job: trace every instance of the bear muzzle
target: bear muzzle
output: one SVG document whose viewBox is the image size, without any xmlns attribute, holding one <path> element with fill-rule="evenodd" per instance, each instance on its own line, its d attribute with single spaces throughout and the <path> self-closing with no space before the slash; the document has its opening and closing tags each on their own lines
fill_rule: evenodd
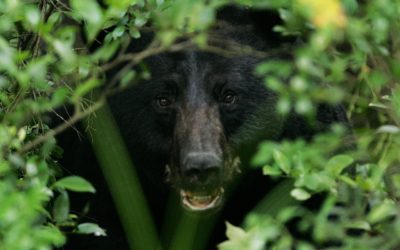
<svg viewBox="0 0 400 250">
<path fill-rule="evenodd" d="M 186 191 L 182 189 L 180 193 L 181 197 L 183 206 L 187 209 L 191 211 L 203 211 L 213 209 L 219 206 L 222 202 L 223 198 L 224 189 L 225 188 L 221 187 L 211 192 L 206 193 Z"/>
</svg>

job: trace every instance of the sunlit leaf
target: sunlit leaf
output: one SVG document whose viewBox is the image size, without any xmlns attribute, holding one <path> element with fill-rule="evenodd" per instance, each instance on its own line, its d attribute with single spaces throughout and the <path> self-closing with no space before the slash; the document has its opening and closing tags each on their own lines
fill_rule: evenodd
<svg viewBox="0 0 400 250">
<path fill-rule="evenodd" d="M 83 234 L 92 234 L 96 236 L 107 236 L 106 233 L 106 231 L 100 227 L 99 226 L 99 225 L 92 223 L 82 223 L 77 226 L 77 232 Z"/>
<path fill-rule="evenodd" d="M 245 237 L 246 237 L 246 233 L 242 228 L 238 227 L 237 227 L 233 225 L 228 222 L 226 222 L 226 235 L 228 238 L 229 239 L 239 239 Z"/>
<path fill-rule="evenodd" d="M 283 172 L 287 174 L 290 170 L 291 168 L 291 164 L 287 156 L 280 151 L 278 150 L 274 150 L 273 153 L 273 157 L 276 163 Z"/>
<path fill-rule="evenodd" d="M 80 17 L 84 19 L 87 23 L 86 29 L 85 29 L 89 40 L 90 40 L 94 39 L 97 34 L 100 30 L 103 23 L 103 12 L 97 1 L 93 0 L 87 0 L 83 1 L 79 0 L 70 0 L 71 5 L 72 7 Z"/>
<path fill-rule="evenodd" d="M 311 196 L 308 192 L 303 189 L 299 188 L 296 188 L 294 189 L 290 192 L 291 196 L 298 200 L 306 200 L 310 198 Z"/>
</svg>

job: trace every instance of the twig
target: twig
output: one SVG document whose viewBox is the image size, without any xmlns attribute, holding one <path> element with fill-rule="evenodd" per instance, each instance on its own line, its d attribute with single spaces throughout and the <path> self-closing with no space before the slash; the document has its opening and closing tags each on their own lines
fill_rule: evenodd
<svg viewBox="0 0 400 250">
<path fill-rule="evenodd" d="M 263 51 L 257 50 L 249 46 L 247 46 L 237 43 L 222 39 L 212 38 L 210 37 L 212 41 L 218 44 L 217 46 L 214 45 L 208 45 L 203 48 L 199 49 L 200 50 L 217 54 L 224 56 L 253 56 L 259 58 L 265 58 L 269 56 L 273 56 L 280 55 L 286 51 L 288 51 L 288 47 L 280 47 L 279 49 L 271 50 L 268 53 Z M 189 48 L 195 46 L 191 40 L 188 40 L 183 42 L 175 44 L 168 48 L 160 46 L 155 48 L 154 45 L 148 46 L 150 48 L 137 53 L 131 53 L 123 54 L 119 56 L 114 60 L 110 62 L 105 64 L 100 67 L 103 71 L 107 71 L 115 67 L 124 62 L 130 62 L 125 66 L 131 67 L 146 58 L 151 56 L 165 52 L 174 52 Z M 218 46 L 219 45 L 226 45 L 224 46 Z M 118 72 L 124 71 L 123 69 Z"/>
<path fill-rule="evenodd" d="M 52 113 L 56 115 L 59 119 L 63 121 L 64 123 L 67 122 L 67 119 L 65 118 L 56 111 L 57 110 L 52 110 Z M 71 126 L 72 129 L 76 132 L 78 137 L 79 137 L 80 140 L 81 138 L 81 133 L 75 126 Z M 69 113 L 67 108 L 65 107 L 64 106 L 64 110 L 68 116 L 68 117 L 72 117 L 71 116 Z"/>
<path fill-rule="evenodd" d="M 103 65 L 101 67 L 102 70 L 107 71 L 124 62 L 130 61 L 131 63 L 129 64 L 136 64 L 146 58 L 155 55 L 159 54 L 163 52 L 173 52 L 181 50 L 188 48 L 193 45 L 191 41 L 186 41 L 184 42 L 175 44 L 170 47 L 165 47 L 161 46 L 155 47 L 156 46 L 153 42 L 149 47 L 149 48 L 142 51 L 141 52 L 124 54 L 118 57 L 114 60 L 113 61 Z"/>
<path fill-rule="evenodd" d="M 33 140 L 26 143 L 18 152 L 19 154 L 23 154 L 31 150 L 35 147 L 61 132 L 68 128 L 83 118 L 89 115 L 97 110 L 102 107 L 105 102 L 105 97 L 102 97 L 96 102 L 91 106 L 82 111 L 79 109 L 76 110 L 71 118 L 67 120 L 63 123 L 51 130 L 50 130 L 41 136 L 37 137 Z"/>
</svg>

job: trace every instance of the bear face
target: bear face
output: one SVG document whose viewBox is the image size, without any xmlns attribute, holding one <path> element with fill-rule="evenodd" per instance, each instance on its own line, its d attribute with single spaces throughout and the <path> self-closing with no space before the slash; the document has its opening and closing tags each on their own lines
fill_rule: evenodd
<svg viewBox="0 0 400 250">
<path fill-rule="evenodd" d="M 264 133 L 263 138 L 273 139 L 279 135 L 281 122 L 275 111 L 276 94 L 264 87 L 260 78 L 254 77 L 254 67 L 260 60 L 250 56 L 224 57 L 220 55 L 193 50 L 170 54 L 163 54 L 150 58 L 147 63 L 152 75 L 150 80 L 139 84 L 126 91 L 111 98 L 111 107 L 136 165 L 145 168 L 154 179 L 154 171 L 168 175 L 160 178 L 168 179 L 181 195 L 183 206 L 189 210 L 202 211 L 218 207 L 223 199 L 224 188 L 238 169 L 238 150 L 257 134 Z"/>
</svg>

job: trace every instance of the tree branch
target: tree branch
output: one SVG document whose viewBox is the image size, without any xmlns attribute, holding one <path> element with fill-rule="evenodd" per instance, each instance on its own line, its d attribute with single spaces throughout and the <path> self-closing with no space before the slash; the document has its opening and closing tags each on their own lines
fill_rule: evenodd
<svg viewBox="0 0 400 250">
<path fill-rule="evenodd" d="M 103 106 L 105 102 L 105 97 L 102 97 L 92 105 L 84 110 L 82 112 L 80 109 L 76 109 L 72 117 L 53 129 L 50 130 L 44 134 L 35 138 L 35 139 L 26 143 L 18 152 L 20 154 L 24 154 L 31 150 L 35 147 L 61 132 L 68 128 L 80 120 L 86 117 L 94 112 Z"/>
</svg>

